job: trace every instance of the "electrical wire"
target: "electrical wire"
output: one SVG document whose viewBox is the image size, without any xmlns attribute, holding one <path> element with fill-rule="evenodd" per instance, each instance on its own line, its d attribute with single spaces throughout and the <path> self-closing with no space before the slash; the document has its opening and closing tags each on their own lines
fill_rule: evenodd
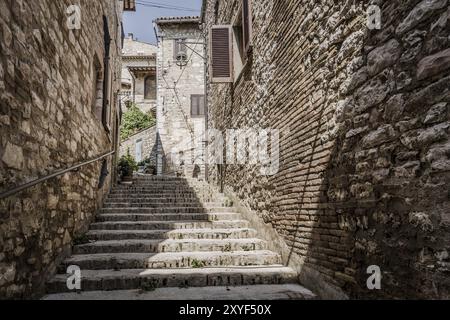
<svg viewBox="0 0 450 320">
<path fill-rule="evenodd" d="M 200 10 L 192 8 L 177 6 L 168 5 L 160 3 L 142 0 L 138 1 L 136 1 L 136 4 L 146 7 L 158 8 L 162 9 L 175 10 L 180 11 L 199 12 Z"/>
</svg>

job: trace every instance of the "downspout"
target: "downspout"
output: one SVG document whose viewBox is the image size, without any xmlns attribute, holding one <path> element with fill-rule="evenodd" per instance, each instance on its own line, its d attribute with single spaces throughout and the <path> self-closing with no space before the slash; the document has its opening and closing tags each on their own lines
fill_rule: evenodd
<svg viewBox="0 0 450 320">
<path fill-rule="evenodd" d="M 204 22 L 201 22 L 201 28 L 203 33 L 204 51 L 204 80 L 205 112 L 205 134 L 204 139 L 205 167 L 205 181 L 209 183 L 209 156 L 208 152 L 209 142 L 208 138 L 209 120 L 208 111 L 209 113 L 208 94 L 208 81 L 207 72 L 208 62 L 207 64 L 208 59 L 208 55 L 206 25 Z"/>
</svg>

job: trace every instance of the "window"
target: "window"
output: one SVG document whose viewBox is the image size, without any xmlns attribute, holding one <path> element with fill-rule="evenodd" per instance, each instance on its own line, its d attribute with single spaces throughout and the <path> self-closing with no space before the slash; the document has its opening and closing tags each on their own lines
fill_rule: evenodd
<svg viewBox="0 0 450 320">
<path fill-rule="evenodd" d="M 220 83 L 221 82 L 232 82 L 238 79 L 248 59 L 252 44 L 252 15 L 251 0 L 241 0 L 242 7 L 234 19 L 232 26 L 228 25 L 222 26 L 212 26 L 210 37 L 210 49 L 212 82 Z"/>
<path fill-rule="evenodd" d="M 136 7 L 135 0 L 124 0 L 124 11 L 136 11 Z"/>
<path fill-rule="evenodd" d="M 144 98 L 147 99 L 152 100 L 156 100 L 156 76 L 154 75 L 150 75 L 145 78 L 144 83 L 145 88 L 144 89 Z"/>
<path fill-rule="evenodd" d="M 175 39 L 174 42 L 174 60 L 178 60 L 179 57 L 177 56 L 181 53 L 187 54 L 186 53 L 186 49 L 185 42 L 186 44 L 186 39 Z"/>
<path fill-rule="evenodd" d="M 205 96 L 203 95 L 191 95 L 191 117 L 204 117 L 205 115 Z"/>
</svg>

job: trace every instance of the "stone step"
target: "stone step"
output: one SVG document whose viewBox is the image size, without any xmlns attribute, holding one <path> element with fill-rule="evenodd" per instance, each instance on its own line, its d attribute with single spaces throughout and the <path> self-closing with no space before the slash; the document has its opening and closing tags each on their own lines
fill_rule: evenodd
<svg viewBox="0 0 450 320">
<path fill-rule="evenodd" d="M 123 192 L 118 192 L 112 191 L 109 195 L 107 199 L 116 199 L 121 198 L 129 200 L 140 199 L 178 199 L 190 199 L 199 201 L 199 200 L 195 193 L 149 193 L 139 192 L 141 193 L 131 192 L 127 193 Z"/>
<path fill-rule="evenodd" d="M 82 279 L 81 283 L 82 287 L 82 291 L 97 291 L 126 290 L 141 289 L 148 291 L 163 287 L 196 287 L 219 286 L 229 286 L 281 284 L 290 284 L 297 283 L 297 274 L 293 269 L 280 266 L 268 266 L 266 267 L 245 267 L 223 268 L 181 269 L 124 269 L 119 271 L 109 270 L 82 270 L 81 275 Z M 56 293 L 69 292 L 67 285 L 67 274 L 59 274 L 47 283 L 47 287 L 48 293 Z"/>
<path fill-rule="evenodd" d="M 182 207 L 173 207 L 151 208 L 138 208 L 131 207 L 127 208 L 102 208 L 99 212 L 104 214 L 121 213 L 135 213 L 135 214 L 139 213 L 156 214 L 185 213 L 206 213 L 206 209 L 202 207 L 188 207 L 190 208 Z"/>
<path fill-rule="evenodd" d="M 72 265 L 78 266 L 79 268 L 87 270 L 104 270 L 109 269 L 113 270 L 128 269 L 142 269 L 147 268 L 148 263 L 148 259 L 152 257 L 156 253 L 107 253 L 105 254 L 84 254 L 74 255 L 64 261 L 63 262 L 58 269 L 58 273 L 65 274 L 68 267 Z"/>
<path fill-rule="evenodd" d="M 249 224 L 248 221 L 242 220 L 235 220 L 233 221 L 165 221 L 153 222 L 155 221 L 147 222 L 99 222 L 91 224 L 91 230 L 159 230 L 195 229 L 213 228 L 211 229 L 239 228 L 248 228 Z"/>
<path fill-rule="evenodd" d="M 262 240 L 253 238 L 246 239 L 225 239 L 221 240 L 209 239 L 190 239 L 174 240 L 170 239 L 140 240 L 122 240 L 100 241 L 74 246 L 73 251 L 74 254 L 86 254 L 109 253 L 121 253 L 170 252 L 215 251 L 231 252 L 232 251 L 242 251 L 265 250 L 267 246 L 266 242 Z"/>
<path fill-rule="evenodd" d="M 74 300 L 86 301 L 101 300 L 113 301 L 118 300 L 157 301 L 204 300 L 206 296 L 209 300 L 240 301 L 248 301 L 252 300 L 265 301 L 313 300 L 318 298 L 311 291 L 298 284 L 283 284 L 281 285 L 259 285 L 226 287 L 228 286 L 184 288 L 161 288 L 149 291 L 139 290 L 96 291 L 83 292 L 79 293 L 64 293 L 48 295 L 43 298 L 43 300 L 57 301 Z"/>
<path fill-rule="evenodd" d="M 141 207 L 107 208 L 103 208 L 99 211 L 104 214 L 123 213 L 143 213 L 154 214 L 161 213 L 159 214 L 176 213 L 233 213 L 237 211 L 237 209 L 233 207 L 211 207 L 207 208 L 201 207 L 169 207 L 165 207 L 155 208 Z"/>
<path fill-rule="evenodd" d="M 188 221 L 186 220 L 204 221 L 235 220 L 239 218 L 239 214 L 235 213 L 189 213 L 155 214 L 139 214 L 118 213 L 114 214 L 101 214 L 97 216 L 97 222 L 120 221 L 127 221 L 131 222 L 140 221 Z"/>
<path fill-rule="evenodd" d="M 151 198 L 155 197 L 168 198 L 173 197 L 180 198 L 185 197 L 196 198 L 196 196 L 194 192 L 169 192 L 157 191 L 153 192 L 147 191 L 112 191 L 109 196 L 110 198 L 112 197 L 139 198 L 146 197 Z"/>
<path fill-rule="evenodd" d="M 255 238 L 257 235 L 257 231 L 253 229 L 243 228 L 238 228 L 234 229 L 191 229 L 169 230 L 99 230 L 89 231 L 86 235 L 89 240 L 94 241 L 125 240 L 132 239 L 136 240 L 141 239 L 145 239 L 149 240 L 154 239 L 179 239 L 177 240 L 186 239 L 228 239 L 235 238 L 233 239 Z"/>
<path fill-rule="evenodd" d="M 134 198 L 130 198 L 119 197 L 115 198 L 109 198 L 105 201 L 105 205 L 108 204 L 124 203 L 131 204 L 154 203 L 158 203 L 168 205 L 172 203 L 192 203 L 196 204 L 200 206 L 202 205 L 200 201 L 198 199 L 194 198 L 150 198 L 146 197 Z"/>
<path fill-rule="evenodd" d="M 58 269 L 59 273 L 65 274 L 68 267 L 74 265 L 86 270 L 105 270 L 110 269 L 114 270 L 129 269 L 137 269 L 152 268 L 156 269 L 167 268 L 198 268 L 221 267 L 244 266 L 256 266 L 281 265 L 281 258 L 276 254 L 270 251 L 260 251 L 245 251 L 223 252 L 194 252 L 172 253 L 118 253 L 96 254 L 86 254 L 74 255 L 63 262 Z"/>
<path fill-rule="evenodd" d="M 255 251 L 243 251 L 221 252 L 193 252 L 171 253 L 159 253 L 149 258 L 146 268 L 162 269 L 165 268 L 202 268 L 219 267 L 242 266 L 256 266 L 281 265 L 281 257 L 277 254 L 271 251 L 263 250 L 257 250 Z"/>
<path fill-rule="evenodd" d="M 114 188 L 114 191 L 148 191 L 159 192 L 163 191 L 172 192 L 193 192 L 195 191 L 191 188 L 186 186 L 160 186 L 142 185 L 136 186 L 138 185 L 134 185 L 132 186 L 128 186 L 118 187 Z"/>
<path fill-rule="evenodd" d="M 104 204 L 104 208 L 157 208 L 166 207 L 171 206 L 169 207 L 184 208 L 190 208 L 192 207 L 197 208 L 201 208 L 204 206 L 198 202 L 175 202 L 171 203 L 153 202 L 129 203 L 131 202 L 121 202 L 111 203 L 107 202 Z"/>
<path fill-rule="evenodd" d="M 116 213 L 112 214 L 101 214 L 96 217 L 97 222 L 108 222 L 119 221 L 128 222 L 151 221 L 188 221 L 192 220 L 197 221 L 208 221 L 208 214 L 204 213 L 172 213 L 156 214 L 142 213 L 138 214 L 124 213 Z"/>
</svg>

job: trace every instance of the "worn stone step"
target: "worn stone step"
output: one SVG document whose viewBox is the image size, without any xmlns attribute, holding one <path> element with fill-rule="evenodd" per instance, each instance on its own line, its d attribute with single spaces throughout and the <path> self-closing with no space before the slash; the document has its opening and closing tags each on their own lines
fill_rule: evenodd
<svg viewBox="0 0 450 320">
<path fill-rule="evenodd" d="M 58 269 L 58 273 L 64 274 L 69 266 L 74 265 L 82 269 L 91 270 L 103 270 L 110 269 L 114 270 L 127 269 L 142 269 L 147 268 L 149 258 L 156 254 L 154 253 L 108 253 L 104 254 L 84 254 L 74 255 L 64 261 Z"/>
<path fill-rule="evenodd" d="M 141 213 L 156 214 L 161 213 L 159 214 L 168 213 L 206 213 L 207 209 L 200 207 L 172 207 L 150 208 L 138 208 L 131 207 L 127 208 L 103 208 L 99 211 L 104 214 L 121 213 Z"/>
<path fill-rule="evenodd" d="M 165 239 L 169 239 L 168 234 L 171 230 L 90 230 L 86 235 L 87 239 L 91 241 L 100 241 L 123 240 L 148 240 Z"/>
<path fill-rule="evenodd" d="M 196 287 L 219 286 L 231 286 L 280 284 L 297 283 L 297 274 L 293 269 L 279 266 L 269 266 L 265 267 L 245 267 L 223 268 L 183 269 L 126 269 L 118 271 L 110 270 L 82 270 L 81 275 L 82 279 L 81 283 L 82 287 L 82 291 L 100 291 L 123 290 L 142 289 L 146 291 L 164 287 Z M 47 287 L 48 293 L 69 292 L 67 285 L 67 275 L 63 274 L 59 274 L 47 283 Z"/>
<path fill-rule="evenodd" d="M 165 192 L 156 192 L 134 191 L 126 191 L 120 192 L 112 191 L 107 199 L 122 198 L 127 198 L 131 199 L 138 198 L 172 198 L 179 199 L 183 198 L 198 199 L 194 193 L 187 193 Z"/>
<path fill-rule="evenodd" d="M 172 253 L 117 253 L 95 254 L 82 254 L 74 255 L 63 262 L 58 269 L 58 273 L 66 273 L 67 268 L 72 265 L 76 265 L 82 269 L 91 270 L 105 270 L 109 269 L 116 270 L 124 269 L 161 268 L 198 268 L 221 267 L 244 266 L 256 266 L 281 265 L 281 260 L 280 256 L 270 251 L 261 250 L 259 251 L 210 252 L 194 252 Z"/>
<path fill-rule="evenodd" d="M 263 250 L 258 250 L 256 251 L 244 251 L 222 252 L 193 252 L 171 253 L 159 253 L 147 259 L 148 263 L 145 268 L 198 268 L 240 266 L 250 266 L 281 265 L 281 257 L 277 254 L 271 251 Z"/>
<path fill-rule="evenodd" d="M 257 234 L 257 231 L 253 229 L 243 228 L 238 228 L 234 229 L 191 229 L 169 230 L 91 230 L 86 235 L 89 240 L 94 241 L 124 240 L 131 239 L 145 239 L 149 240 L 154 239 L 179 239 L 177 240 L 186 239 L 229 239 L 233 238 L 237 239 L 250 238 L 255 238 Z"/>
<path fill-rule="evenodd" d="M 159 192 L 163 191 L 172 192 L 193 192 L 195 191 L 191 188 L 187 186 L 166 186 L 138 185 L 134 185 L 132 186 L 127 186 L 117 187 L 113 189 L 116 191 L 148 191 Z"/>
<path fill-rule="evenodd" d="M 209 239 L 190 239 L 174 240 L 170 239 L 140 240 L 122 240 L 100 241 L 74 246 L 73 251 L 74 254 L 86 254 L 109 253 L 129 253 L 133 252 L 137 253 L 154 252 L 180 252 L 203 251 L 221 251 L 225 252 L 238 251 L 243 251 L 262 250 L 266 249 L 266 242 L 262 240 L 253 238 L 246 239 L 225 239 L 221 240 Z"/>
<path fill-rule="evenodd" d="M 113 208 L 109 207 L 100 209 L 100 212 L 104 214 L 123 213 L 143 213 L 154 214 L 161 213 L 159 214 L 168 213 L 232 213 L 237 212 L 237 209 L 233 207 L 211 207 L 207 208 L 203 207 L 175 207 L 167 206 L 165 207 L 154 208 L 144 207 L 133 207 Z"/>
<path fill-rule="evenodd" d="M 190 220 L 201 221 L 208 221 L 231 220 L 235 220 L 239 218 L 239 214 L 235 213 L 181 213 L 159 214 L 140 214 L 118 213 L 113 214 L 101 214 L 97 216 L 97 222 L 118 221 L 179 221 L 177 220 L 186 221 Z"/>
<path fill-rule="evenodd" d="M 156 229 L 165 230 L 188 229 L 198 229 L 211 228 L 215 229 L 234 228 L 247 228 L 249 225 L 248 221 L 242 220 L 237 220 L 231 221 L 160 221 L 156 222 L 152 221 L 148 222 L 99 222 L 91 224 L 91 230 L 158 230 Z"/>
<path fill-rule="evenodd" d="M 132 192 L 127 192 L 129 193 L 112 191 L 109 195 L 107 199 L 115 199 L 119 198 L 130 199 L 130 200 L 142 198 L 147 199 L 195 199 L 199 202 L 197 195 L 194 193 L 152 193 L 138 192 L 140 193 Z"/>
<path fill-rule="evenodd" d="M 172 203 L 192 203 L 196 204 L 199 206 L 203 205 L 202 204 L 198 199 L 194 198 L 152 198 L 146 197 L 134 198 L 130 198 L 118 197 L 116 198 L 108 198 L 105 202 L 105 204 L 109 204 L 124 203 L 131 204 L 154 203 L 159 203 L 163 204 L 168 205 Z"/>
<path fill-rule="evenodd" d="M 208 214 L 204 213 L 186 213 L 148 214 L 145 213 L 141 214 L 117 213 L 112 214 L 101 214 L 96 217 L 98 222 L 117 221 L 172 221 L 185 221 L 189 220 L 202 221 L 208 221 Z"/>
<path fill-rule="evenodd" d="M 123 202 L 119 203 L 119 202 L 114 203 L 106 202 L 103 208 L 164 208 L 170 206 L 170 207 L 183 208 L 189 208 L 193 207 L 195 208 L 204 207 L 198 202 L 175 202 L 171 203 L 153 202 L 143 202 L 139 203 Z"/>
<path fill-rule="evenodd" d="M 101 300 L 113 301 L 118 300 L 159 301 L 202 300 L 207 296 L 209 300 L 224 301 L 249 301 L 253 300 L 266 301 L 309 300 L 317 299 L 317 296 L 309 290 L 298 284 L 283 284 L 279 285 L 263 285 L 241 286 L 194 287 L 190 288 L 160 288 L 148 291 L 140 290 L 93 291 L 77 293 L 65 293 L 46 295 L 43 300 L 57 301 L 74 300 L 86 301 Z"/>
</svg>

